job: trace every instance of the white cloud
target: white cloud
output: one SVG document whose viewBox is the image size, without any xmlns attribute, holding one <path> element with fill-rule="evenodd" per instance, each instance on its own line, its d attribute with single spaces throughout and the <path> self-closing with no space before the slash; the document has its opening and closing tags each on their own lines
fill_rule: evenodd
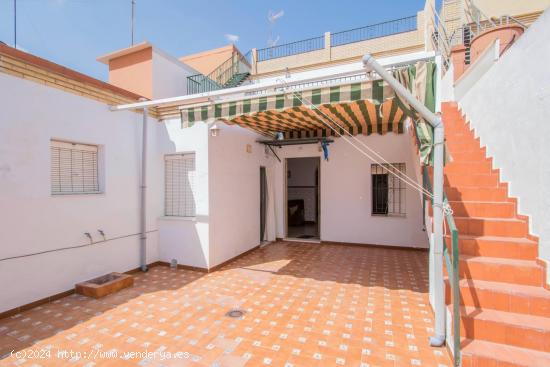
<svg viewBox="0 0 550 367">
<path fill-rule="evenodd" d="M 239 37 L 238 35 L 230 34 L 225 34 L 224 36 L 228 42 L 235 43 L 239 41 Z"/>
</svg>

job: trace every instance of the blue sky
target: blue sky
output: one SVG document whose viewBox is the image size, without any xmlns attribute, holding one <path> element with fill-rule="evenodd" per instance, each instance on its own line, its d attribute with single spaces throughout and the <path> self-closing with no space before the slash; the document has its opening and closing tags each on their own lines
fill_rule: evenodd
<svg viewBox="0 0 550 367">
<path fill-rule="evenodd" d="M 259 48 L 266 47 L 271 35 L 281 44 L 321 35 L 327 31 L 335 32 L 412 15 L 423 8 L 425 0 L 399 0 L 383 1 L 361 0 L 270 0 L 136 0 L 136 22 L 135 37 L 136 43 L 147 40 L 169 53 L 177 57 L 229 44 L 228 35 L 235 35 L 238 40 L 236 44 L 243 53 L 254 47 Z M 17 42 L 20 47 L 31 53 L 103 80 L 107 80 L 107 67 L 94 60 L 99 56 L 130 45 L 130 18 L 131 0 L 17 0 Z M 0 41 L 13 45 L 13 0 L 0 0 Z M 285 12 L 271 27 L 268 19 L 269 10 Z"/>
</svg>

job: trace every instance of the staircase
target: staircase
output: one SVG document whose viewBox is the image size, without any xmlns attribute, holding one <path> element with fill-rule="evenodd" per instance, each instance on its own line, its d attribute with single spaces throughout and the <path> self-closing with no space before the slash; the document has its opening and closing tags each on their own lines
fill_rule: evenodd
<svg viewBox="0 0 550 367">
<path fill-rule="evenodd" d="M 245 56 L 241 55 L 240 52 L 236 51 L 226 60 L 207 75 L 198 74 L 187 77 L 187 94 L 192 94 L 209 92 L 217 90 L 236 87 L 242 84 L 250 75 L 250 66 Z"/>
<path fill-rule="evenodd" d="M 528 219 L 518 214 L 516 201 L 508 196 L 506 183 L 500 182 L 498 170 L 492 169 L 492 159 L 488 157 L 454 103 L 443 103 L 447 146 L 454 160 L 445 167 L 445 189 L 459 231 L 461 316 L 462 356 L 463 366 L 550 366 L 550 291 L 544 288 L 545 281 L 544 268 L 537 263 L 537 240 L 529 235 Z M 451 305 L 450 284 L 447 284 L 446 304 Z"/>
<path fill-rule="evenodd" d="M 249 72 L 245 72 L 243 73 L 237 73 L 232 76 L 224 85 L 223 88 L 232 88 L 236 87 L 240 85 L 247 79 L 250 74 Z"/>
</svg>

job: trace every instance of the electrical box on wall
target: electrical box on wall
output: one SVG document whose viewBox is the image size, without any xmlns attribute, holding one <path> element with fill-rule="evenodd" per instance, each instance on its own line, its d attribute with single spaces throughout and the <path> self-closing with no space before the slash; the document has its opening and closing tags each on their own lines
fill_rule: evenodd
<svg viewBox="0 0 550 367">
<path fill-rule="evenodd" d="M 246 152 L 248 153 L 252 153 L 252 146 L 251 144 L 247 144 L 246 147 Z"/>
</svg>

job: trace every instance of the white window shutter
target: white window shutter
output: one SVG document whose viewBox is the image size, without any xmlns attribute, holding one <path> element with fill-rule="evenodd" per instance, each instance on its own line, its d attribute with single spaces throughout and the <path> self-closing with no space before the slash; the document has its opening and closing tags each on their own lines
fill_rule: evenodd
<svg viewBox="0 0 550 367">
<path fill-rule="evenodd" d="M 98 165 L 98 147 L 93 145 L 88 145 L 52 140 L 50 148 L 51 164 L 51 190 L 52 194 L 74 194 L 99 193 Z"/>
<path fill-rule="evenodd" d="M 195 190 L 195 154 L 175 154 L 165 156 L 165 216 L 194 217 L 196 214 L 195 200 L 194 196 Z"/>
</svg>

